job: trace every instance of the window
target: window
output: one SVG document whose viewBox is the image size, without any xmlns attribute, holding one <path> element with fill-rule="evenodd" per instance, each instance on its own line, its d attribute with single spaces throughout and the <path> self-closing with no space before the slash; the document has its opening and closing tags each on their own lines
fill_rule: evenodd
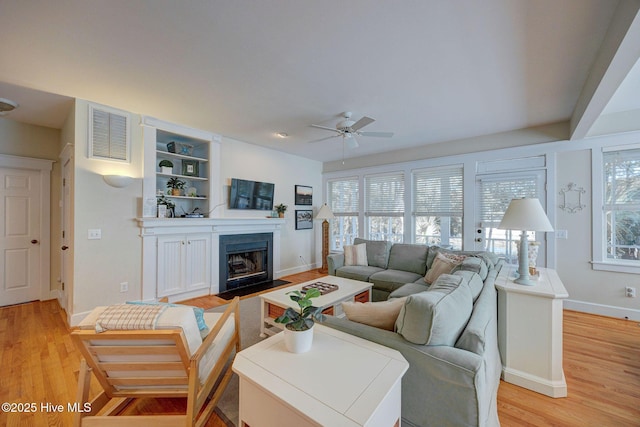
<svg viewBox="0 0 640 427">
<path fill-rule="evenodd" d="M 397 243 L 402 243 L 404 230 L 404 175 L 401 171 L 397 173 L 368 176 L 365 177 L 365 215 L 367 218 L 367 226 L 368 238 L 372 240 L 385 240 Z"/>
<path fill-rule="evenodd" d="M 89 157 L 107 160 L 123 161 L 127 162 L 130 161 L 129 115 L 126 113 L 100 106 L 89 105 Z"/>
<path fill-rule="evenodd" d="M 463 169 L 461 165 L 456 167 L 436 168 L 414 171 L 412 179 L 413 185 L 413 211 L 414 243 L 443 246 L 455 249 L 462 249 L 463 188 Z"/>
<path fill-rule="evenodd" d="M 604 219 L 603 223 L 605 242 L 606 260 L 622 260 L 639 261 L 640 259 L 640 149 L 633 149 L 604 152 L 603 157 L 604 186 L 603 191 L 604 200 L 603 207 Z"/>
<path fill-rule="evenodd" d="M 544 207 L 544 171 L 532 171 L 527 173 L 506 173 L 478 176 L 478 191 L 477 196 L 478 204 L 479 226 L 483 233 L 485 242 L 484 249 L 504 256 L 508 263 L 517 264 L 517 248 L 520 237 L 520 232 L 516 231 L 497 229 L 512 198 L 531 197 L 538 198 Z M 529 232 L 529 241 L 536 240 L 534 232 Z M 544 255 L 540 254 L 538 260 L 544 260 Z"/>
<path fill-rule="evenodd" d="M 359 186 L 358 177 L 331 181 L 328 182 L 329 201 L 330 207 L 335 217 L 331 224 L 330 233 L 330 250 L 342 250 L 344 245 L 349 245 L 353 243 L 354 238 L 358 236 L 358 214 L 359 192 Z"/>
</svg>

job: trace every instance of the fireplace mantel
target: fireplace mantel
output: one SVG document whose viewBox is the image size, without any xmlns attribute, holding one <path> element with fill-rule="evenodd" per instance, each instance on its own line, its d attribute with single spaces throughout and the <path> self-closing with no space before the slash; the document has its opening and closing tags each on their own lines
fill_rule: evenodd
<svg viewBox="0 0 640 427">
<path fill-rule="evenodd" d="M 197 234 L 208 236 L 210 240 L 210 254 L 207 258 L 210 262 L 210 274 L 211 282 L 209 287 L 190 292 L 181 293 L 169 296 L 170 301 L 182 300 L 209 294 L 219 294 L 218 278 L 220 269 L 218 249 L 220 236 L 232 234 L 273 233 L 273 279 L 277 278 L 280 270 L 280 231 L 285 223 L 284 219 L 276 218 L 257 217 L 251 218 L 138 218 L 137 220 L 143 242 L 143 257 L 142 300 L 151 300 L 157 298 L 158 268 L 158 239 L 164 236 Z"/>
<path fill-rule="evenodd" d="M 256 217 L 254 218 L 138 218 L 137 221 L 141 231 L 140 236 L 144 236 L 161 234 L 174 233 L 178 230 L 188 230 L 206 231 L 219 234 L 235 234 L 242 233 L 263 232 L 271 230 L 279 231 L 285 222 L 285 219 L 277 218 Z"/>
</svg>

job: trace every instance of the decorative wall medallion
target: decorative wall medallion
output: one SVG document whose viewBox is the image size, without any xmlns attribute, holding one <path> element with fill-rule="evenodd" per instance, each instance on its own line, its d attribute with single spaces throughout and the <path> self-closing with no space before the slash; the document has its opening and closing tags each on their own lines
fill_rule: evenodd
<svg viewBox="0 0 640 427">
<path fill-rule="evenodd" d="M 559 193 L 563 198 L 561 205 L 559 207 L 563 210 L 569 213 L 574 213 L 583 209 L 586 205 L 582 204 L 581 199 L 581 195 L 586 192 L 583 187 L 578 187 L 573 183 L 569 183 L 566 188 L 561 189 Z"/>
</svg>

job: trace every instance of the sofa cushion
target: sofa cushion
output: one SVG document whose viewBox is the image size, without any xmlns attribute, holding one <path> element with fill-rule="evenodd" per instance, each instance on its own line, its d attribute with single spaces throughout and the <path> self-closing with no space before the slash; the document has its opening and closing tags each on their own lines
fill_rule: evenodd
<svg viewBox="0 0 640 427">
<path fill-rule="evenodd" d="M 345 266 L 368 266 L 367 254 L 366 249 L 366 244 L 362 243 L 357 245 L 346 245 L 343 247 L 344 251 L 345 261 Z"/>
<path fill-rule="evenodd" d="M 382 329 L 393 331 L 396 320 L 404 302 L 405 298 L 398 298 L 389 301 L 373 302 L 343 302 L 342 307 L 345 314 L 349 320 Z"/>
<path fill-rule="evenodd" d="M 369 278 L 369 282 L 372 282 L 375 288 L 391 292 L 407 283 L 412 283 L 419 279 L 421 279 L 422 275 L 406 271 L 387 269 L 372 274 Z"/>
<path fill-rule="evenodd" d="M 389 295 L 388 299 L 400 298 L 404 297 L 421 292 L 427 291 L 428 287 L 422 278 L 418 282 L 408 283 L 395 290 Z"/>
<path fill-rule="evenodd" d="M 424 279 L 426 283 L 431 284 L 441 275 L 451 273 L 455 267 L 461 263 L 466 257 L 459 255 L 447 253 L 440 253 L 439 251 L 431 267 L 428 269 Z"/>
<path fill-rule="evenodd" d="M 357 280 L 363 281 L 367 282 L 372 274 L 383 271 L 385 271 L 381 268 L 372 266 L 343 266 L 336 270 L 336 276 L 341 277 Z"/>
<path fill-rule="evenodd" d="M 453 346 L 459 337 L 470 317 L 473 307 L 471 292 L 464 277 L 446 274 L 439 277 L 437 281 L 427 291 L 409 296 L 404 304 L 396 321 L 396 331 L 407 340 L 415 344 L 424 345 L 436 345 Z"/>
<path fill-rule="evenodd" d="M 426 264 L 428 251 L 428 247 L 424 245 L 408 244 L 396 244 L 392 245 L 389 256 L 388 268 L 391 269 L 415 273 L 424 276 L 426 269 Z"/>
<path fill-rule="evenodd" d="M 378 267 L 383 269 L 387 268 L 390 249 L 393 243 L 386 241 L 376 241 L 357 238 L 353 240 L 355 245 L 363 243 L 366 243 L 366 248 L 368 264 L 370 266 Z"/>
<path fill-rule="evenodd" d="M 452 274 L 457 275 L 464 277 L 467 282 L 471 292 L 474 303 L 478 297 L 483 289 L 484 283 L 480 276 L 476 272 L 462 270 L 458 270 Z"/>
<path fill-rule="evenodd" d="M 461 270 L 465 271 L 469 271 L 477 273 L 484 282 L 487 277 L 489 270 L 484 260 L 481 258 L 473 256 L 470 256 L 466 258 L 458 265 L 451 271 L 454 272 Z"/>
</svg>

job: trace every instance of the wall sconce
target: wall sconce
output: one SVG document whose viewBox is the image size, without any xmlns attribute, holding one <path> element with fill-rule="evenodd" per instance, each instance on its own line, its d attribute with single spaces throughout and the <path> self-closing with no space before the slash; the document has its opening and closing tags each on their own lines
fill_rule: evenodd
<svg viewBox="0 0 640 427">
<path fill-rule="evenodd" d="M 132 183 L 133 178 L 129 176 L 119 175 L 104 175 L 103 180 L 109 185 L 116 188 L 122 188 L 126 187 Z"/>
</svg>

